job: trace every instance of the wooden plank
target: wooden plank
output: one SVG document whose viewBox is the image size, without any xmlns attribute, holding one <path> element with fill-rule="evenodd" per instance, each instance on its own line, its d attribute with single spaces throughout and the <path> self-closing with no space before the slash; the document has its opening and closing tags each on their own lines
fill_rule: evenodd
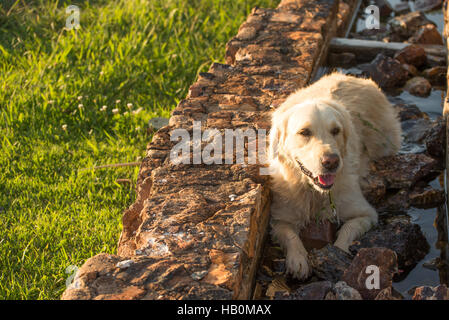
<svg viewBox="0 0 449 320">
<path fill-rule="evenodd" d="M 390 55 L 410 45 L 409 43 L 391 42 L 387 42 L 368 40 L 355 39 L 337 38 L 333 38 L 330 44 L 330 48 L 331 52 L 352 52 L 356 54 L 368 55 L 370 57 L 377 55 L 379 53 L 384 53 Z M 420 45 L 418 46 L 423 47 L 427 54 L 437 56 L 446 57 L 446 50 L 444 46 L 440 45 Z"/>
</svg>

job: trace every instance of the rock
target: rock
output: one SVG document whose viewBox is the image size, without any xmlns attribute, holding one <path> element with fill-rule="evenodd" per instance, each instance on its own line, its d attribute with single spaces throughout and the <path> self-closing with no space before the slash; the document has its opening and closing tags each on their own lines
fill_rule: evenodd
<svg viewBox="0 0 449 320">
<path fill-rule="evenodd" d="M 444 160 L 445 156 L 445 152 L 446 136 L 446 128 L 444 119 L 440 119 L 434 122 L 425 139 L 426 149 L 427 147 L 427 153 L 433 157 Z"/>
<path fill-rule="evenodd" d="M 401 86 L 407 81 L 408 77 L 408 72 L 402 67 L 401 63 L 396 60 L 386 56 L 382 54 L 378 54 L 372 62 L 368 64 L 363 64 L 358 67 L 363 71 L 363 75 L 371 78 L 381 87 L 385 89 L 394 87 Z"/>
<path fill-rule="evenodd" d="M 429 182 L 439 175 L 442 169 L 439 165 L 438 161 L 430 157 L 423 154 L 402 154 L 394 156 L 385 157 L 375 161 L 371 162 L 371 169 L 373 173 L 382 177 L 385 181 L 388 189 L 400 189 L 405 188 L 409 189 L 419 181 Z"/>
<path fill-rule="evenodd" d="M 423 48 L 416 45 L 410 45 L 399 51 L 395 53 L 394 58 L 403 64 L 405 63 L 410 64 L 418 68 L 425 64 L 427 60 L 426 53 L 424 49 Z"/>
<path fill-rule="evenodd" d="M 408 72 L 410 77 L 413 77 L 418 75 L 418 71 L 416 67 L 412 65 L 408 64 L 404 63 L 406 64 L 402 64 L 402 67 Z"/>
<path fill-rule="evenodd" d="M 336 239 L 336 235 L 337 225 L 333 223 L 328 220 L 323 220 L 318 223 L 314 221 L 311 222 L 300 231 L 300 237 L 307 251 L 309 251 L 312 249 L 320 249 L 328 244 L 332 244 Z"/>
<path fill-rule="evenodd" d="M 309 254 L 309 262 L 314 274 L 321 279 L 330 281 L 334 282 L 339 281 L 343 274 L 345 270 L 351 262 L 351 256 L 347 253 L 337 247 L 332 245 L 328 245 L 323 248 L 318 250 L 316 249 L 312 250 Z"/>
<path fill-rule="evenodd" d="M 442 5 L 442 0 L 415 0 L 414 4 L 414 8 L 416 11 L 420 11 L 424 12 L 434 10 L 440 8 Z"/>
<path fill-rule="evenodd" d="M 417 264 L 420 260 L 424 258 L 430 248 L 428 242 L 423 234 L 419 225 L 404 221 L 404 219 L 386 224 L 387 223 L 380 221 L 378 226 L 368 232 L 352 244 L 349 249 L 352 254 L 358 253 L 364 248 L 374 248 L 379 247 L 391 249 L 396 253 L 398 260 L 398 265 L 400 269 L 409 269 Z"/>
<path fill-rule="evenodd" d="M 398 272 L 397 267 L 397 256 L 395 252 L 389 249 L 381 247 L 374 248 L 366 248 L 360 249 L 350 265 L 344 273 L 342 280 L 346 282 L 350 286 L 356 289 L 364 299 L 375 299 L 378 294 L 385 288 L 390 288 L 392 285 L 393 276 Z"/>
<path fill-rule="evenodd" d="M 448 264 L 447 262 L 439 257 L 435 257 L 429 261 L 427 261 L 421 265 L 425 268 L 432 270 L 437 271 L 440 269 L 447 268 Z"/>
<path fill-rule="evenodd" d="M 403 300 L 404 298 L 401 294 L 392 287 L 388 287 L 380 291 L 378 295 L 376 296 L 374 300 Z"/>
<path fill-rule="evenodd" d="M 335 285 L 332 292 L 329 292 L 325 299 L 326 300 L 362 300 L 362 297 L 359 292 L 355 289 L 349 286 L 346 282 L 342 281 L 338 281 Z"/>
<path fill-rule="evenodd" d="M 404 89 L 406 90 L 411 94 L 416 96 L 425 97 L 429 96 L 430 93 L 432 89 L 430 82 L 426 79 L 422 77 L 414 77 L 406 82 Z"/>
<path fill-rule="evenodd" d="M 399 99 L 391 101 L 394 105 L 394 108 L 397 110 L 400 121 L 403 122 L 409 120 L 423 119 L 428 119 L 428 116 L 417 107 L 416 105 L 412 104 L 405 103 L 405 102 Z"/>
<path fill-rule="evenodd" d="M 449 290 L 445 284 L 434 287 L 424 286 L 416 288 L 412 299 L 415 300 L 449 300 Z"/>
<path fill-rule="evenodd" d="M 435 67 L 429 68 L 424 70 L 423 72 L 423 76 L 429 80 L 432 85 L 437 86 L 444 86 L 446 82 L 446 80 L 447 68 L 442 66 L 437 66 Z"/>
<path fill-rule="evenodd" d="M 328 64 L 332 65 L 333 66 L 350 66 L 356 63 L 356 57 L 354 53 L 348 52 L 344 52 L 342 53 L 329 53 L 328 58 Z"/>
<path fill-rule="evenodd" d="M 329 292 L 332 292 L 334 286 L 333 286 L 332 282 L 328 281 L 319 281 L 317 282 L 312 282 L 312 283 L 300 286 L 298 289 L 291 293 L 281 292 L 276 293 L 275 298 L 277 300 L 324 300 Z"/>
<path fill-rule="evenodd" d="M 422 12 L 418 11 L 412 12 L 395 17 L 388 22 L 391 28 L 393 33 L 397 33 L 400 36 L 405 40 L 412 36 L 421 26 L 429 24 L 433 24 Z"/>
<path fill-rule="evenodd" d="M 421 26 L 409 40 L 410 43 L 424 44 L 435 45 L 443 45 L 443 39 L 436 26 L 432 24 L 428 24 L 428 25 Z"/>
<path fill-rule="evenodd" d="M 418 208 L 434 208 L 444 203 L 445 199 L 445 195 L 443 190 L 439 190 L 429 187 L 425 188 L 427 189 L 421 190 L 416 190 L 412 191 L 409 195 L 409 200 L 411 205 Z"/>
<path fill-rule="evenodd" d="M 374 174 L 369 174 L 361 180 L 361 186 L 363 194 L 369 203 L 373 205 L 377 204 L 382 201 L 383 201 L 386 193 L 386 184 L 383 178 Z"/>
<path fill-rule="evenodd" d="M 405 143 L 410 144 L 415 144 L 423 142 L 424 138 L 429 134 L 429 131 L 432 127 L 432 123 L 429 119 L 423 118 L 415 119 L 408 120 L 401 122 L 401 126 Z"/>
</svg>

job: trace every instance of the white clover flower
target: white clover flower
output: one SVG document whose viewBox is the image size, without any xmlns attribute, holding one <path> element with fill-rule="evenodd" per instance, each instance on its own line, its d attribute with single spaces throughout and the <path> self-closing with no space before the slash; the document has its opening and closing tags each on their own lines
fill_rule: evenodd
<svg viewBox="0 0 449 320">
<path fill-rule="evenodd" d="M 100 110 L 101 111 L 106 111 L 107 110 L 107 106 L 105 105 L 104 104 Z"/>
<path fill-rule="evenodd" d="M 135 128 L 135 131 L 140 131 L 141 129 L 141 127 L 139 126 Z"/>
<path fill-rule="evenodd" d="M 133 106 L 133 104 L 131 103 L 127 103 L 128 110 L 129 108 L 130 110 Z"/>
<path fill-rule="evenodd" d="M 84 108 L 83 104 L 79 104 L 78 107 L 78 109 L 82 110 Z"/>
<path fill-rule="evenodd" d="M 54 104 L 55 101 L 54 100 L 50 100 L 49 99 L 48 104 Z"/>
<path fill-rule="evenodd" d="M 118 99 L 114 102 L 117 104 L 118 104 L 122 101 L 119 99 Z"/>
<path fill-rule="evenodd" d="M 83 99 L 83 96 L 78 96 L 77 99 L 79 100 Z"/>
<path fill-rule="evenodd" d="M 126 111 L 122 114 L 125 116 L 126 116 L 130 113 L 127 111 Z"/>
<path fill-rule="evenodd" d="M 139 113 L 144 109 L 141 107 L 136 110 L 132 111 L 132 115 L 133 114 L 135 115 Z"/>
<path fill-rule="evenodd" d="M 65 132 L 67 130 L 67 126 L 68 125 L 64 124 L 63 123 L 62 128 Z"/>
<path fill-rule="evenodd" d="M 119 109 L 116 108 L 112 110 L 113 115 L 114 114 L 118 114 L 119 113 Z"/>
</svg>

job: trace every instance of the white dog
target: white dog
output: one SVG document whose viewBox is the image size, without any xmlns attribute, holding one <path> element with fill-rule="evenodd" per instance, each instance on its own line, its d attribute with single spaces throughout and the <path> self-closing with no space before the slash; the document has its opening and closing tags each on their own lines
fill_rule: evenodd
<svg viewBox="0 0 449 320">
<path fill-rule="evenodd" d="M 299 236 L 299 232 L 310 220 L 329 218 L 336 215 L 343 224 L 339 231 L 335 245 L 346 251 L 352 242 L 377 223 L 377 212 L 366 200 L 362 194 L 359 179 L 367 174 L 369 160 L 397 153 L 401 144 L 401 129 L 397 114 L 377 85 L 371 80 L 352 77 L 336 73 L 324 77 L 317 82 L 292 94 L 280 107 L 273 112 L 268 156 L 271 168 L 273 200 L 271 208 L 272 235 L 286 251 L 286 263 L 287 271 L 297 278 L 303 279 L 309 276 L 311 271 L 307 261 L 307 252 Z"/>
</svg>

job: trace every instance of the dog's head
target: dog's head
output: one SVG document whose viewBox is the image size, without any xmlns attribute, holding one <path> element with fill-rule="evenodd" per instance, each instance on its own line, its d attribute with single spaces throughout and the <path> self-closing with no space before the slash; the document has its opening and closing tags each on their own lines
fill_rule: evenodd
<svg viewBox="0 0 449 320">
<path fill-rule="evenodd" d="M 331 189 L 337 176 L 343 167 L 349 131 L 351 126 L 349 114 L 345 109 L 330 101 L 310 100 L 293 106 L 286 110 L 278 109 L 273 113 L 272 122 L 272 128 L 270 132 L 270 156 L 273 160 L 276 156 L 281 163 L 290 167 L 306 176 L 314 187 L 321 192 Z"/>
</svg>

